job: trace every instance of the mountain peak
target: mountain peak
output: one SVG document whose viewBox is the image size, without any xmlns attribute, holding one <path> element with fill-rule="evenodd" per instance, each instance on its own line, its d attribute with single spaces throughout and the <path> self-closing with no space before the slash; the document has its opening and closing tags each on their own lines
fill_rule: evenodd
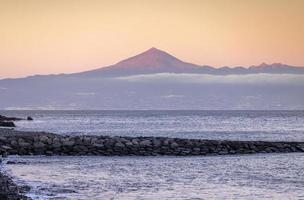
<svg viewBox="0 0 304 200">
<path fill-rule="evenodd" d="M 163 51 L 154 47 L 152 47 L 145 52 L 161 52 Z"/>
<path fill-rule="evenodd" d="M 280 63 L 276 63 L 268 64 L 264 62 L 259 65 L 255 66 L 256 65 L 252 66 L 250 67 L 252 68 L 277 68 L 286 67 L 290 67 L 290 66 Z"/>
<path fill-rule="evenodd" d="M 266 67 L 270 65 L 265 62 L 264 62 L 259 65 L 255 67 Z"/>
<path fill-rule="evenodd" d="M 164 51 L 161 50 L 154 47 L 153 47 L 133 57 L 123 60 L 116 64 L 115 66 L 125 67 L 150 68 L 163 67 L 180 65 L 180 63 L 184 63 L 182 61 Z"/>
</svg>

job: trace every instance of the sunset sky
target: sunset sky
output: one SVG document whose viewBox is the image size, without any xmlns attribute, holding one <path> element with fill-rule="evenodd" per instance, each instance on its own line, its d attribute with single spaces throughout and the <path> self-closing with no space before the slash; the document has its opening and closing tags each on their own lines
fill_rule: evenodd
<svg viewBox="0 0 304 200">
<path fill-rule="evenodd" d="M 23 0 L 0 0 L 0 78 L 13 77 L 21 77 L 34 74 L 66 73 L 83 71 L 113 64 L 124 59 L 153 47 L 164 50 L 185 61 L 197 64 L 216 66 L 244 66 L 257 65 L 263 62 L 269 63 L 278 62 L 304 67 L 304 0 L 137 0 Z"/>
</svg>

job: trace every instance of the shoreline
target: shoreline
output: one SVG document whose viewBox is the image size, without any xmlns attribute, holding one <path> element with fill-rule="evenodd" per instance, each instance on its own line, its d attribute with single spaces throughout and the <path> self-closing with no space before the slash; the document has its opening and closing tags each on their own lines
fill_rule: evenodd
<svg viewBox="0 0 304 200">
<path fill-rule="evenodd" d="M 32 199 L 24 195 L 30 188 L 29 186 L 20 186 L 15 183 L 9 175 L 2 171 L 1 166 L 0 167 L 0 199 L 11 200 L 30 200 Z M 2 165 L 1 162 L 0 165 Z"/>
<path fill-rule="evenodd" d="M 74 156 L 165 156 L 205 156 L 228 155 L 257 154 L 255 153 L 281 153 L 304 152 L 304 142 L 292 142 L 248 141 L 207 140 L 158 137 L 113 137 L 107 136 L 85 135 L 72 136 L 43 132 L 27 132 L 4 128 L 0 128 L 0 156 L 4 157 L 11 155 L 32 155 L 59 156 L 63 155 Z M 24 195 L 31 188 L 28 186 L 18 186 L 12 179 L 12 178 L 1 170 L 2 163 L 0 161 L 0 199 L 15 200 L 28 200 L 32 199 Z"/>
</svg>

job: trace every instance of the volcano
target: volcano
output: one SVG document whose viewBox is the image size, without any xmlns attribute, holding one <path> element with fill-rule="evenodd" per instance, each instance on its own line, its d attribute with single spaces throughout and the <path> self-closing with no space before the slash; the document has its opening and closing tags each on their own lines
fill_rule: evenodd
<svg viewBox="0 0 304 200">
<path fill-rule="evenodd" d="M 79 73 L 76 75 L 85 76 L 83 75 L 96 76 L 124 76 L 142 74 L 165 73 L 204 73 L 202 72 L 210 73 L 216 69 L 208 66 L 201 66 L 185 62 L 173 56 L 166 52 L 153 47 L 144 52 L 137 55 L 121 61 L 114 65 L 104 67 L 94 70 Z"/>
<path fill-rule="evenodd" d="M 113 65 L 79 73 L 71 74 L 77 76 L 102 77 L 124 76 L 144 74 L 167 73 L 179 73 L 202 74 L 222 75 L 241 74 L 248 74 L 265 73 L 282 74 L 286 73 L 289 74 L 304 74 L 304 68 L 286 65 L 279 63 L 269 64 L 263 63 L 260 65 L 247 67 L 225 67 L 215 68 L 210 66 L 193 64 L 188 62 L 185 62 L 177 58 L 162 50 L 153 47 L 144 52 L 137 55 L 121 61 Z"/>
</svg>

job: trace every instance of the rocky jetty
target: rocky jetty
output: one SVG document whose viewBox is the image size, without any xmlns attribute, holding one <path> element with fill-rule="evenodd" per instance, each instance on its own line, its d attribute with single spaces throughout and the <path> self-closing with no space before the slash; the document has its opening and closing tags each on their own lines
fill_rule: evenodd
<svg viewBox="0 0 304 200">
<path fill-rule="evenodd" d="M 22 118 L 10 117 L 8 117 L 0 115 L 0 121 L 15 121 L 24 120 Z"/>
<path fill-rule="evenodd" d="M 300 152 L 304 152 L 304 142 L 277 142 L 255 141 L 224 141 L 210 140 L 188 139 L 157 137 L 123 137 L 93 136 L 66 136 L 49 133 L 39 132 L 34 133 L 30 132 L 23 132 L 8 130 L 0 132 L 0 154 L 4 155 L 99 155 L 110 156 L 114 155 L 121 156 L 150 156 L 163 155 L 186 156 L 209 155 L 243 154 L 262 153 L 277 153 Z"/>
<path fill-rule="evenodd" d="M 14 121 L 25 120 L 25 119 L 13 117 L 8 117 L 0 115 L 0 127 L 16 127 Z M 33 119 L 32 117 L 28 116 L 26 120 L 32 121 Z"/>
<path fill-rule="evenodd" d="M 15 127 L 15 126 L 14 122 L 8 121 L 0 121 L 0 127 Z"/>
</svg>

